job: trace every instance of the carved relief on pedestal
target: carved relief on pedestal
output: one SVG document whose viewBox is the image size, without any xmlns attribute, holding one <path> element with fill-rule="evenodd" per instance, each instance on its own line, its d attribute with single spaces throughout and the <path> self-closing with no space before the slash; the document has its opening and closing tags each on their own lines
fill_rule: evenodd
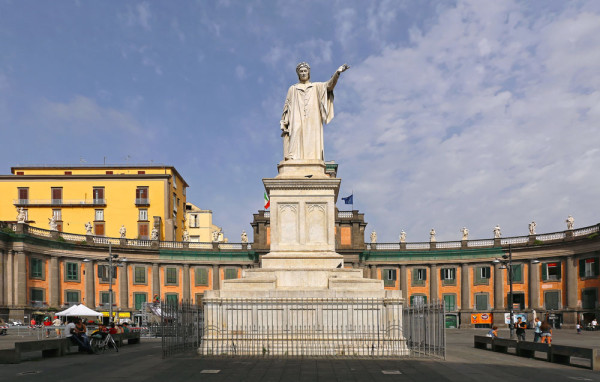
<svg viewBox="0 0 600 382">
<path fill-rule="evenodd" d="M 285 203 L 283 204 L 278 204 L 279 226 L 279 231 L 280 243 L 291 244 L 296 244 L 299 242 L 298 217 L 298 205 L 295 203 Z"/>
<path fill-rule="evenodd" d="M 308 203 L 310 204 L 306 204 L 306 230 L 308 234 L 307 239 L 307 244 L 327 243 L 327 219 L 326 204 Z"/>
</svg>

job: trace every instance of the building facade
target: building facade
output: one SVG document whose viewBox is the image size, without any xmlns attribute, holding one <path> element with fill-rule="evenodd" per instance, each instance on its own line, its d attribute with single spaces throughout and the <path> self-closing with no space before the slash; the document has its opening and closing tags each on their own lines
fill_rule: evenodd
<svg viewBox="0 0 600 382">
<path fill-rule="evenodd" d="M 49 219 L 54 218 L 57 230 L 77 234 L 86 234 L 86 223 L 91 223 L 92 233 L 97 236 L 120 237 L 121 227 L 125 226 L 126 238 L 150 239 L 152 229 L 156 226 L 161 240 L 181 240 L 185 223 L 186 189 L 188 185 L 174 167 L 158 165 L 136 166 L 100 165 L 96 166 L 32 166 L 11 168 L 11 175 L 0 176 L 0 221 L 16 221 L 18 209 L 23 208 L 27 224 L 34 227 L 49 229 Z"/>
<path fill-rule="evenodd" d="M 213 242 L 213 231 L 222 232 L 221 228 L 213 224 L 212 211 L 199 208 L 193 204 L 188 202 L 186 205 L 186 214 L 187 226 L 190 242 Z M 227 241 L 224 238 L 222 241 Z"/>
<path fill-rule="evenodd" d="M 366 277 L 383 280 L 386 289 L 401 289 L 406 304 L 416 305 L 433 301 L 444 301 L 448 326 L 468 327 L 497 324 L 504 326 L 510 303 L 508 273 L 497 260 L 509 255 L 512 260 L 513 307 L 516 313 L 532 318 L 534 313 L 549 318 L 557 325 L 573 326 L 578 322 L 585 324 L 599 315 L 600 263 L 600 225 L 553 233 L 519 237 L 430 243 L 364 243 L 365 217 L 357 211 L 338 211 L 336 222 L 336 251 L 344 256 L 345 267 L 362 268 Z M 82 303 L 101 311 L 107 311 L 109 289 L 113 290 L 114 311 L 122 317 L 130 317 L 138 312 L 142 303 L 157 299 L 173 302 L 184 300 L 200 303 L 205 290 L 219 289 L 222 279 L 240 278 L 245 268 L 259 267 L 261 256 L 269 252 L 269 212 L 259 211 L 252 222 L 254 242 L 250 244 L 136 240 L 70 234 L 43 230 L 29 225 L 4 222 L 0 235 L 0 315 L 22 319 L 35 310 L 57 310 L 74 303 Z M 107 268 L 108 243 L 112 244 L 112 251 L 127 260 L 116 272 L 116 277 L 110 289 Z"/>
</svg>

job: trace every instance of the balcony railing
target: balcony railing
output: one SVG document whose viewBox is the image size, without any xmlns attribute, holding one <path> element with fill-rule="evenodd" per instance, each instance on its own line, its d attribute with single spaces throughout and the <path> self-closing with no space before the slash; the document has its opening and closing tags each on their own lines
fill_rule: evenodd
<svg viewBox="0 0 600 382">
<path fill-rule="evenodd" d="M 148 198 L 136 198 L 135 200 L 135 204 L 138 206 L 146 206 L 150 205 L 149 200 Z"/>
<path fill-rule="evenodd" d="M 99 199 L 76 199 L 72 200 L 62 199 L 16 199 L 12 201 L 15 206 L 31 207 L 32 206 L 80 206 L 84 205 L 95 206 L 102 206 L 107 204 L 106 199 Z"/>
</svg>

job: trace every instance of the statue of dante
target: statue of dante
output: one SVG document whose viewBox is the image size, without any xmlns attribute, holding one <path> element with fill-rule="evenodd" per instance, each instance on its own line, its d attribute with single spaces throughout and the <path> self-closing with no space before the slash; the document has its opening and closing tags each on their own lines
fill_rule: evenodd
<svg viewBox="0 0 600 382">
<path fill-rule="evenodd" d="M 329 81 L 325 82 L 310 82 L 310 66 L 305 61 L 297 65 L 296 71 L 300 82 L 293 85 L 288 89 L 280 125 L 284 142 L 284 160 L 324 160 L 323 147 L 323 125 L 328 123 L 334 118 L 333 98 L 334 100 L 333 90 L 341 73 L 347 70 L 349 66 L 345 64 L 338 68 Z"/>
</svg>

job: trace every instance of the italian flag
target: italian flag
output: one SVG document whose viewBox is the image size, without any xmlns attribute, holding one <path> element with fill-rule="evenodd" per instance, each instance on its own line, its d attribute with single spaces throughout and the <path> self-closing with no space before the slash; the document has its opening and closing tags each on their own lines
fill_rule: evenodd
<svg viewBox="0 0 600 382">
<path fill-rule="evenodd" d="M 265 210 L 268 209 L 269 209 L 270 205 L 270 201 L 269 197 L 265 191 L 264 194 L 264 206 Z"/>
</svg>

